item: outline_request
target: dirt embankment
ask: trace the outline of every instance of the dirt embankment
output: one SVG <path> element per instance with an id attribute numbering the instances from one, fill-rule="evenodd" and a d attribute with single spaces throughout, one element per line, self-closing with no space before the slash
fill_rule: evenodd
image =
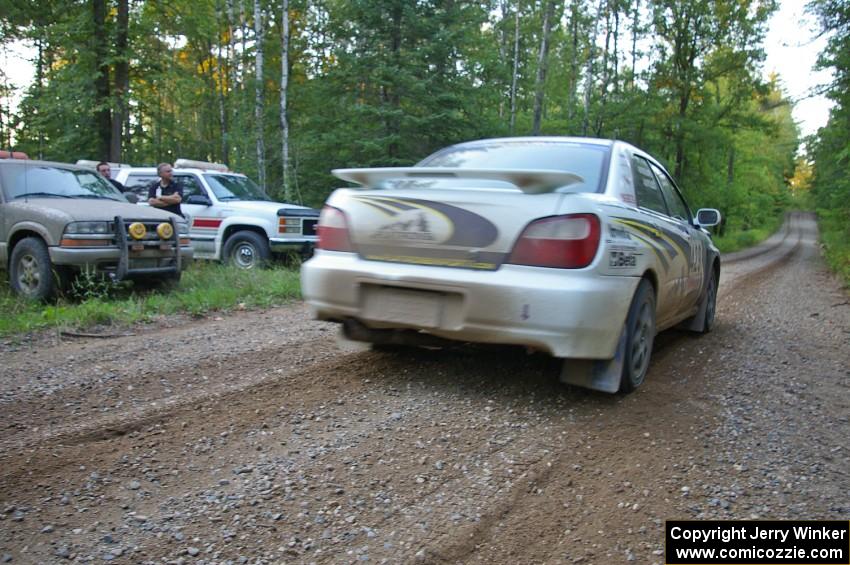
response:
<path id="1" fill-rule="evenodd" d="M 135 335 L 110 339 L 44 339 L 35 344 L 3 344 L 0 383 L 0 562 L 233 563 L 663 563 L 663 520 L 679 518 L 847 518 L 850 514 L 850 478 L 847 465 L 850 440 L 850 307 L 847 295 L 826 271 L 818 255 L 814 219 L 797 214 L 785 234 L 755 254 L 724 264 L 716 332 L 700 338 L 674 331 L 659 335 L 647 383 L 631 396 L 610 396 L 560 385 L 556 360 L 511 349 L 467 346 L 447 350 L 392 353 L 339 350 L 334 326 L 310 321 L 302 304 L 161 328 L 137 329 Z"/>

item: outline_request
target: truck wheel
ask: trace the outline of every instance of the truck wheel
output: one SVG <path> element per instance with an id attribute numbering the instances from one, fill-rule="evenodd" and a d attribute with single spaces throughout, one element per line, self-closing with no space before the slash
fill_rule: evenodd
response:
<path id="1" fill-rule="evenodd" d="M 41 239 L 34 237 L 27 237 L 18 242 L 12 252 L 10 260 L 10 286 L 14 292 L 24 298 L 31 300 L 46 300 L 54 297 L 61 286 L 62 279 L 58 272 L 54 273 L 47 247 Z"/>
<path id="2" fill-rule="evenodd" d="M 627 393 L 632 391 L 642 384 L 648 370 L 655 334 L 655 323 L 656 309 L 654 292 L 650 282 L 643 278 L 638 287 L 630 306 L 626 322 L 626 342 L 619 393 Z"/>
<path id="3" fill-rule="evenodd" d="M 249 269 L 262 267 L 269 261 L 271 254 L 268 240 L 254 232 L 245 230 L 237 232 L 230 237 L 226 242 L 224 249 L 224 259 L 227 263 L 243 269 Z"/>

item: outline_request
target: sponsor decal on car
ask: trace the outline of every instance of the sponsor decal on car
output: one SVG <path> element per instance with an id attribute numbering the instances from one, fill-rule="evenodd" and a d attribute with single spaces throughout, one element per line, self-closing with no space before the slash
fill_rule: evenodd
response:
<path id="1" fill-rule="evenodd" d="M 613 218 L 613 221 L 629 229 L 632 235 L 649 246 L 658 258 L 664 269 L 669 269 L 669 263 L 681 253 L 687 258 L 688 263 L 692 262 L 690 246 L 684 238 L 673 232 L 648 223 L 628 218 Z"/>
<path id="2" fill-rule="evenodd" d="M 504 253 L 485 252 L 480 250 L 490 245 L 498 238 L 498 230 L 492 222 L 468 210 L 445 203 L 409 198 L 398 198 L 379 196 L 356 196 L 355 200 L 379 212 L 390 220 L 380 224 L 359 247 L 363 257 L 370 260 L 485 270 L 495 270 L 504 260 Z"/>
<path id="3" fill-rule="evenodd" d="M 485 247 L 493 243 L 499 234 L 495 225 L 484 217 L 464 209 L 444 203 L 410 198 L 396 198 L 377 196 L 360 196 L 355 199 L 390 217 L 393 221 L 378 228 L 377 233 L 381 239 L 388 234 L 395 236 L 399 233 L 412 234 L 420 234 L 423 239 L 445 246 Z"/>

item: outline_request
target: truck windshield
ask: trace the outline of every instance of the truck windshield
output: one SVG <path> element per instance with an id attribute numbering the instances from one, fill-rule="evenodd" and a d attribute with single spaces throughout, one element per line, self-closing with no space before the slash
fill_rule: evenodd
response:
<path id="1" fill-rule="evenodd" d="M 221 200 L 272 201 L 270 197 L 257 185 L 252 180 L 247 177 L 239 175 L 205 174 L 207 182 L 217 198 Z"/>
<path id="2" fill-rule="evenodd" d="M 71 169 L 41 164 L 31 164 L 25 163 L 8 163 L 0 167 L 0 184 L 7 201 L 25 198 L 101 198 L 125 201 L 121 193 L 96 172 L 84 170 Z"/>

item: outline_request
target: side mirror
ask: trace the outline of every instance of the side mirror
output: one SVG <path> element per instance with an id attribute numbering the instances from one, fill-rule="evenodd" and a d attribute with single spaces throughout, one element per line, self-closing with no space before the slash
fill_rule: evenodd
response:
<path id="1" fill-rule="evenodd" d="M 720 224 L 721 220 L 721 215 L 719 211 L 715 209 L 698 209 L 696 216 L 696 222 L 699 227 L 711 227 Z"/>
<path id="2" fill-rule="evenodd" d="M 139 198 L 136 194 L 129 192 L 123 194 L 124 197 L 128 202 L 132 204 L 136 204 L 139 202 Z"/>
<path id="3" fill-rule="evenodd" d="M 190 204 L 206 206 L 211 206 L 212 202 L 208 196 L 199 194 L 195 194 L 188 197 L 185 201 L 186 204 Z"/>

